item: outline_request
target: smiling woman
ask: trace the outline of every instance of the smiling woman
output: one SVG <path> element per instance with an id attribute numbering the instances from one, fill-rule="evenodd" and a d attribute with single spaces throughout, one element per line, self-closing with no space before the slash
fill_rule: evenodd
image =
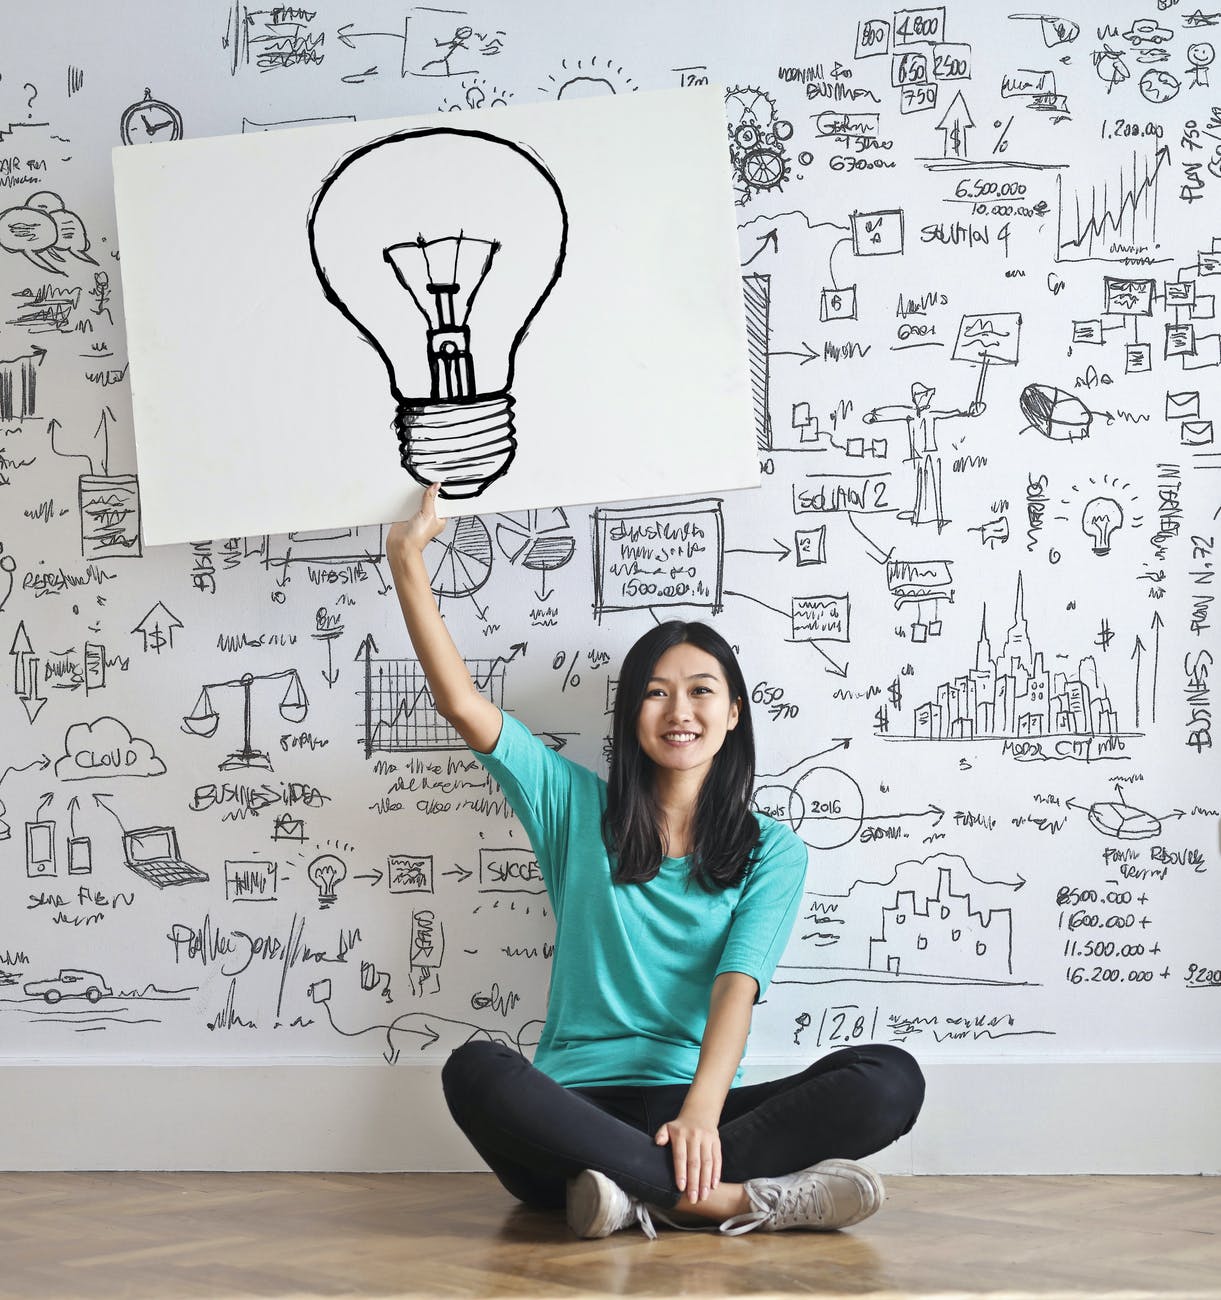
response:
<path id="1" fill-rule="evenodd" d="M 609 780 L 559 754 L 479 693 L 439 614 L 422 549 L 443 531 L 433 484 L 414 518 L 389 529 L 386 548 L 406 625 L 437 706 L 500 785 L 528 835 L 557 922 L 547 1016 L 532 1063 L 504 1043 L 475 1037 L 452 1052 L 441 1074 L 446 1100 L 456 1122 L 510 1193 L 533 1207 L 563 1208 L 576 1234 L 595 1238 L 637 1224 L 652 1238 L 655 1222 L 734 1231 L 848 1227 L 881 1208 L 882 1183 L 857 1160 L 910 1130 L 923 1100 L 922 1072 L 908 1053 L 888 1045 L 849 1048 L 823 1057 L 797 1076 L 741 1087 L 742 1063 L 754 1005 L 767 988 L 801 908 L 807 848 L 790 826 L 752 807 L 755 759 L 748 690 L 733 651 L 717 631 L 701 623 L 668 622 L 651 629 L 630 648 L 619 672 Z"/>

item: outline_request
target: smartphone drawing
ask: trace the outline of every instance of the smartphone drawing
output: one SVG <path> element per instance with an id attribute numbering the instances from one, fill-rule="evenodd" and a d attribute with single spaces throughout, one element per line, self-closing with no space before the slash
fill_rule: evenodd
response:
<path id="1" fill-rule="evenodd" d="M 69 875 L 84 874 L 91 874 L 92 870 L 91 839 L 84 836 L 75 836 L 68 839 L 68 852 L 67 871 Z"/>
<path id="2" fill-rule="evenodd" d="M 54 837 L 55 821 L 34 821 L 25 823 L 26 837 L 26 854 L 27 876 L 33 878 L 56 875 Z"/>

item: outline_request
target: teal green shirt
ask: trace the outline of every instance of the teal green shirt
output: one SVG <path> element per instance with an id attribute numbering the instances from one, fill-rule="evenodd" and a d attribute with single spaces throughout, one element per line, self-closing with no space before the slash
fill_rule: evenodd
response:
<path id="1" fill-rule="evenodd" d="M 519 721 L 505 714 L 499 741 L 489 755 L 472 750 L 496 780 L 529 836 L 554 910 L 556 930 L 547 1015 L 533 1064 L 564 1086 L 690 1084 L 696 1070 L 714 978 L 724 971 L 740 971 L 753 977 L 763 994 L 789 938 L 801 901 L 807 862 L 807 847 L 790 827 L 756 812 L 762 838 L 754 863 L 738 885 L 711 895 L 688 879 L 688 859 L 665 858 L 656 877 L 646 883 L 616 884 L 600 830 L 608 786 L 600 776 L 549 748 Z"/>

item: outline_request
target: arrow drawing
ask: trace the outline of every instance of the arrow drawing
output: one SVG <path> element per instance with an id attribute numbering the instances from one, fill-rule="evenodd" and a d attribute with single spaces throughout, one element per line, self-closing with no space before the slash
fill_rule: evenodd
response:
<path id="1" fill-rule="evenodd" d="M 408 37 L 407 33 L 408 19 L 404 17 L 404 27 L 402 32 L 375 31 L 359 32 L 351 31 L 353 23 L 347 23 L 336 31 L 337 39 L 348 48 L 355 49 L 357 40 L 388 38 L 399 42 L 401 46 L 400 63 L 400 78 L 406 78 L 408 70 L 406 57 Z M 360 75 L 368 76 L 377 74 L 375 67 Z"/>
<path id="2" fill-rule="evenodd" d="M 1157 714 L 1157 698 L 1158 664 L 1160 648 L 1160 630 L 1164 624 L 1159 612 L 1155 610 L 1153 616 L 1151 626 L 1154 638 L 1151 699 L 1151 719 L 1156 724 Z"/>
<path id="3" fill-rule="evenodd" d="M 137 626 L 132 630 L 132 634 L 140 633 L 143 638 L 143 650 L 146 654 L 150 649 L 158 655 L 165 646 L 173 647 L 173 636 L 174 630 L 183 626 L 182 622 L 159 600 L 146 614 Z"/>
<path id="4" fill-rule="evenodd" d="M 47 699 L 39 694 L 39 660 L 34 652 L 23 621 L 18 624 L 9 653 L 14 656 L 14 692 L 21 701 L 26 711 L 28 720 L 32 724 L 45 704 Z"/>
<path id="5" fill-rule="evenodd" d="M 973 127 L 974 123 L 961 91 L 958 91 L 936 128 L 943 132 L 943 156 L 963 159 L 967 158 L 966 135 L 967 129 Z"/>

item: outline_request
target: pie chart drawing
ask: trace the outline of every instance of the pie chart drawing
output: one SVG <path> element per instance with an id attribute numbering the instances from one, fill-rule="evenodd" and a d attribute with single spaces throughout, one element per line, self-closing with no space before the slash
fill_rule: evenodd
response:
<path id="1" fill-rule="evenodd" d="M 425 549 L 425 560 L 430 576 L 430 586 L 436 596 L 460 597 L 473 595 L 486 583 L 491 574 L 493 561 L 491 538 L 487 528 L 478 516 L 464 516 L 453 521 L 452 536 L 430 540 Z"/>
<path id="2" fill-rule="evenodd" d="M 1140 840 L 1157 836 L 1162 831 L 1162 823 L 1154 814 L 1127 804 L 1121 799 L 1117 801 L 1096 802 L 1089 808 L 1088 819 L 1091 825 L 1100 832 L 1114 838 L 1125 840 Z"/>
<path id="3" fill-rule="evenodd" d="M 563 567 L 572 559 L 576 544 L 565 512 L 558 508 L 527 511 L 524 522 L 504 515 L 496 527 L 496 542 L 501 551 L 510 561 L 529 570 L 546 573 Z"/>

